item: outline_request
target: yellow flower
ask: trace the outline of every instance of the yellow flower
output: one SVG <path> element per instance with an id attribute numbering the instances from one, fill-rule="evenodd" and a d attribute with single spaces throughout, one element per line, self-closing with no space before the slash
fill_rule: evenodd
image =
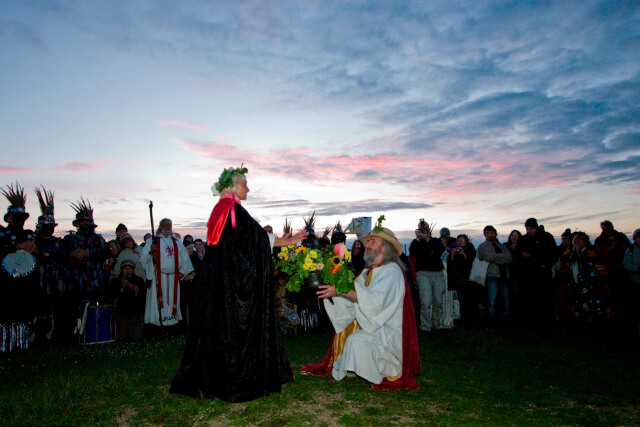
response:
<path id="1" fill-rule="evenodd" d="M 303 267 L 305 270 L 312 271 L 316 269 L 316 263 L 313 262 L 310 258 L 311 257 L 306 257 L 303 264 Z"/>
<path id="2" fill-rule="evenodd" d="M 316 251 L 310 251 L 309 255 L 311 258 L 312 259 L 317 259 L 318 255 Z"/>
<path id="3" fill-rule="evenodd" d="M 344 258 L 348 263 L 351 259 L 351 253 L 350 251 L 346 251 L 345 254 Z"/>
<path id="4" fill-rule="evenodd" d="M 295 252 L 297 253 L 304 252 L 306 251 L 306 247 L 302 246 L 298 246 L 300 247 L 296 248 Z"/>

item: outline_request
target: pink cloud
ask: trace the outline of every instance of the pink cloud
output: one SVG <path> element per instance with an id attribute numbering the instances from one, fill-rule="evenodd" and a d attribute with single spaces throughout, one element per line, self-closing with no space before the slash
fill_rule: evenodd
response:
<path id="1" fill-rule="evenodd" d="M 176 139 L 176 143 L 188 151 L 223 163 L 252 165 L 264 175 L 280 175 L 295 174 L 304 171 L 305 179 L 319 183 L 330 184 L 348 181 L 373 184 L 380 183 L 394 183 L 400 185 L 410 198 L 421 200 L 447 199 L 459 195 L 524 188 L 532 188 L 548 185 L 560 185 L 583 180 L 578 176 L 572 176 L 570 171 L 560 168 L 553 169 L 541 166 L 550 159 L 541 156 L 517 156 L 500 153 L 480 153 L 469 159 L 452 154 L 450 159 L 434 158 L 408 154 L 384 153 L 367 155 L 327 154 L 325 150 L 298 147 L 274 149 L 263 153 L 242 149 L 235 145 L 218 142 Z"/>
<path id="2" fill-rule="evenodd" d="M 100 170 L 105 168 L 104 162 L 89 163 L 81 162 L 68 162 L 63 164 L 61 168 L 62 172 L 83 172 Z"/>
<path id="3" fill-rule="evenodd" d="M 160 120 L 156 122 L 156 125 L 161 127 L 174 126 L 185 127 L 191 130 L 196 133 L 204 133 L 210 130 L 210 127 L 202 123 L 196 122 L 192 122 L 184 120 Z"/>
<path id="4" fill-rule="evenodd" d="M 24 174 L 37 172 L 37 170 L 32 168 L 19 167 L 9 166 L 0 166 L 0 175 L 7 175 Z"/>

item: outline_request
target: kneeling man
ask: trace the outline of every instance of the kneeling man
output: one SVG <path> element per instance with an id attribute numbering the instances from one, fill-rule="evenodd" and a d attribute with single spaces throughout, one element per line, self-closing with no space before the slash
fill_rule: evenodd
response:
<path id="1" fill-rule="evenodd" d="M 337 380 L 342 380 L 348 372 L 352 372 L 374 384 L 374 389 L 386 389 L 419 388 L 413 376 L 419 374 L 420 364 L 415 319 L 410 291 L 407 285 L 399 256 L 402 252 L 402 247 L 391 230 L 380 227 L 362 239 L 365 244 L 365 259 L 370 266 L 359 275 L 355 282 L 355 290 L 336 296 L 335 287 L 328 285 L 319 286 L 318 296 L 322 298 L 333 297 L 331 301 L 325 299 L 324 305 L 336 331 L 336 338 L 347 335 L 343 347 L 334 341 L 333 349 L 343 348 L 342 352 L 333 361 L 332 376 Z"/>

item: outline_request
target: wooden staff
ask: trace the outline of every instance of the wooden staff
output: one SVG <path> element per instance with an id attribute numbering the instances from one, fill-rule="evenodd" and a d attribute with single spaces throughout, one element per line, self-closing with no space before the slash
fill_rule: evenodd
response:
<path id="1" fill-rule="evenodd" d="M 155 236 L 155 230 L 153 216 L 153 203 L 150 199 L 149 210 L 150 214 L 151 232 L 151 242 L 152 246 L 156 241 Z M 156 295 L 158 311 L 160 325 L 161 327 L 162 335 L 165 336 L 165 332 L 163 323 L 162 318 L 162 311 L 160 305 L 160 299 L 162 298 L 162 294 L 158 295 L 158 286 L 156 286 L 157 295 Z M 154 271 L 154 276 L 158 281 L 158 276 L 155 270 L 161 266 L 155 265 L 155 255 L 153 255 Z M 158 246 L 157 244 L 155 250 L 157 251 L 159 250 Z M 162 288 L 161 283 L 159 287 L 160 289 L 160 293 Z M 159 244 L 159 240 L 157 243 Z"/>

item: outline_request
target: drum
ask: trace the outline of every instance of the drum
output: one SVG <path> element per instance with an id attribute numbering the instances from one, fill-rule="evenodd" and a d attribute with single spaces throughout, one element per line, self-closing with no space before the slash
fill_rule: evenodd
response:
<path id="1" fill-rule="evenodd" d="M 115 331 L 115 314 L 113 305 L 100 305 L 98 304 L 94 306 L 86 305 L 83 319 L 80 338 L 82 344 L 90 344 L 105 343 L 114 341 L 116 336 Z"/>
<path id="2" fill-rule="evenodd" d="M 3 272 L 16 279 L 26 277 L 35 271 L 36 267 L 36 259 L 34 255 L 21 249 L 19 249 L 15 252 L 7 254 L 2 260 L 1 267 Z"/>

